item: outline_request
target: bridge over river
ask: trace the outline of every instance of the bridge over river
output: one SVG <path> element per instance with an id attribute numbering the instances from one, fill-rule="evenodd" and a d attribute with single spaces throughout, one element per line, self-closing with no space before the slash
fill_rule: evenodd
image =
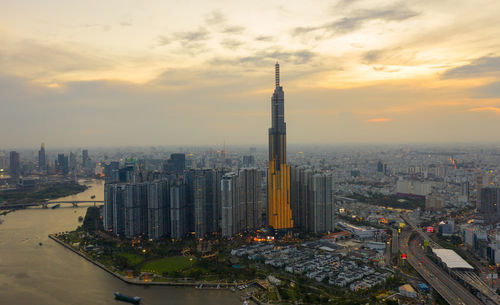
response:
<path id="1" fill-rule="evenodd" d="M 98 204 L 103 204 L 104 202 L 105 201 L 93 200 L 72 200 L 68 201 L 56 201 L 36 202 L 20 204 L 8 204 L 0 205 L 0 210 L 7 210 L 22 209 L 30 207 L 39 207 L 46 208 L 53 207 L 56 205 L 71 205 L 71 207 L 78 207 L 79 204 L 92 204 L 95 206 Z"/>

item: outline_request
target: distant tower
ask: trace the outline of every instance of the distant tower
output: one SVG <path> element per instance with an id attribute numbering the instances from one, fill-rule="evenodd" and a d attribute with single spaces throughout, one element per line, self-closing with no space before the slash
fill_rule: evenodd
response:
<path id="1" fill-rule="evenodd" d="M 89 167 L 89 163 L 90 159 L 89 157 L 88 150 L 83 150 L 82 153 L 82 166 L 85 170 L 86 169 Z"/>
<path id="2" fill-rule="evenodd" d="M 19 178 L 20 174 L 20 157 L 19 153 L 15 151 L 11 151 L 10 154 L 10 160 L 9 173 L 12 178 Z"/>
<path id="3" fill-rule="evenodd" d="M 38 153 L 38 165 L 39 171 L 46 171 L 46 159 L 45 146 L 43 142 L 41 143 L 41 147 Z"/>
<path id="4" fill-rule="evenodd" d="M 275 89 L 271 100 L 272 112 L 272 126 L 269 130 L 269 159 L 268 182 L 268 211 L 269 225 L 276 229 L 285 229 L 293 227 L 292 211 L 290 204 L 290 168 L 286 161 L 286 124 L 284 120 L 284 94 L 282 86 L 280 86 L 280 78 L 279 63 L 275 64 Z"/>

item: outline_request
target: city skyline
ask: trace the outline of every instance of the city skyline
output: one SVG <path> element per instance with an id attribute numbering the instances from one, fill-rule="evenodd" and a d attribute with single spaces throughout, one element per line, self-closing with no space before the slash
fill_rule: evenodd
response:
<path id="1" fill-rule="evenodd" d="M 368 1 L 335 1 L 305 8 L 300 2 L 257 3 L 252 8 L 240 2 L 192 2 L 173 6 L 160 2 L 151 2 L 146 6 L 136 2 L 108 2 L 104 4 L 55 1 L 43 4 L 27 1 L 3 2 L 0 17 L 0 97 L 2 109 L 0 118 L 8 128 L 1 129 L 0 138 L 5 147 L 35 147 L 42 141 L 51 146 L 205 145 L 224 142 L 234 145 L 265 144 L 266 129 L 270 125 L 267 100 L 272 64 L 278 59 L 286 71 L 283 81 L 288 87 L 287 116 L 290 125 L 288 143 L 415 143 L 494 142 L 500 140 L 491 130 L 500 127 L 499 89 L 500 47 L 496 41 L 500 27 L 496 13 L 500 4 L 493 1 L 396 2 L 383 0 L 375 7 Z"/>

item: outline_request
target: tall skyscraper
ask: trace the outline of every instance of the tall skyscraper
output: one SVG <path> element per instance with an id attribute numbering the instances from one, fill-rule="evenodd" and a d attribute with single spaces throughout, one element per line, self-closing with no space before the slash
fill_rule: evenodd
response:
<path id="1" fill-rule="evenodd" d="M 237 227 L 239 215 L 238 210 L 238 193 L 237 180 L 238 178 L 236 173 L 232 172 L 226 174 L 222 177 L 221 184 L 221 212 L 222 216 L 221 221 L 221 232 L 223 237 L 229 237 L 237 233 L 240 230 Z"/>
<path id="2" fill-rule="evenodd" d="M 148 234 L 149 238 L 156 240 L 165 235 L 170 233 L 170 204 L 169 184 L 167 180 L 157 180 L 149 183 L 148 188 Z"/>
<path id="3" fill-rule="evenodd" d="M 19 178 L 20 174 L 20 157 L 19 153 L 15 151 L 11 151 L 10 154 L 10 162 L 9 173 L 12 178 Z"/>
<path id="4" fill-rule="evenodd" d="M 185 193 L 186 195 L 186 185 L 181 182 L 183 181 L 177 181 L 170 188 L 170 210 L 171 220 L 170 222 L 171 226 L 170 233 L 172 238 L 176 239 L 180 239 L 184 237 L 188 231 L 187 228 L 186 211 L 186 207 L 187 203 Z"/>
<path id="5" fill-rule="evenodd" d="M 333 186 L 333 180 L 331 175 L 325 174 L 315 174 L 313 177 L 313 211 L 312 211 L 314 222 L 313 231 L 317 233 L 320 232 L 333 232 L 335 223 L 334 218 L 334 209 Z"/>
<path id="6" fill-rule="evenodd" d="M 285 229 L 293 227 L 292 211 L 290 204 L 290 168 L 286 161 L 286 124 L 284 118 L 284 91 L 280 84 L 279 63 L 275 64 L 275 89 L 271 100 L 272 112 L 272 126 L 269 130 L 269 158 L 268 181 L 268 211 L 269 225 L 276 229 Z"/>
<path id="7" fill-rule="evenodd" d="M 314 225 L 313 202 L 314 195 L 313 188 L 313 177 L 314 173 L 312 169 L 304 166 L 296 166 L 291 168 L 290 178 L 291 182 L 291 202 L 294 221 L 294 227 L 300 228 L 306 231 L 314 232 Z"/>
<path id="8" fill-rule="evenodd" d="M 246 168 L 240 170 L 238 179 L 239 195 L 239 210 L 241 230 L 245 230 L 256 229 L 262 225 L 262 221 L 261 217 L 262 213 L 261 188 L 261 175 L 260 171 L 254 168 Z"/>
<path id="9" fill-rule="evenodd" d="M 45 147 L 44 143 L 41 143 L 41 147 L 38 153 L 38 167 L 40 171 L 46 171 L 46 158 Z"/>
<path id="10" fill-rule="evenodd" d="M 82 153 L 82 166 L 85 170 L 89 165 L 89 163 L 90 159 L 88 154 L 88 150 L 83 150 Z"/>
<path id="11" fill-rule="evenodd" d="M 57 170 L 61 172 L 62 174 L 67 175 L 69 171 L 69 165 L 68 156 L 67 156 L 64 154 L 58 154 L 57 165 Z"/>
<path id="12" fill-rule="evenodd" d="M 194 175 L 192 187 L 194 203 L 194 230 L 197 237 L 203 237 L 208 231 L 207 225 L 208 219 L 207 211 L 208 213 L 206 196 L 207 192 L 205 175 L 201 171 Z"/>
<path id="13" fill-rule="evenodd" d="M 69 159 L 69 170 L 74 173 L 76 171 L 77 163 L 76 158 L 76 154 L 72 152 L 70 152 Z"/>

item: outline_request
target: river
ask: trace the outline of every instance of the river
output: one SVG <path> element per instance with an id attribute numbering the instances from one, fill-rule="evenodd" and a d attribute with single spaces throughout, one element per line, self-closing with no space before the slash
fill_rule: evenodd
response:
<path id="1" fill-rule="evenodd" d="M 129 285 L 119 280 L 48 238 L 49 233 L 73 230 L 79 225 L 77 217 L 85 215 L 86 207 L 72 208 L 65 205 L 55 209 L 32 208 L 16 211 L 0 217 L 4 221 L 0 226 L 0 304 L 45 304 L 50 305 L 65 304 L 127 304 L 114 300 L 112 292 L 119 291 L 127 295 L 141 296 L 143 305 L 162 304 L 191 304 L 218 305 L 241 304 L 236 293 L 225 290 L 203 290 L 187 287 L 153 287 Z M 59 200 L 89 200 L 92 195 L 96 195 L 95 200 L 103 200 L 103 181 L 85 181 L 91 188 L 79 194 L 58 199 Z"/>

